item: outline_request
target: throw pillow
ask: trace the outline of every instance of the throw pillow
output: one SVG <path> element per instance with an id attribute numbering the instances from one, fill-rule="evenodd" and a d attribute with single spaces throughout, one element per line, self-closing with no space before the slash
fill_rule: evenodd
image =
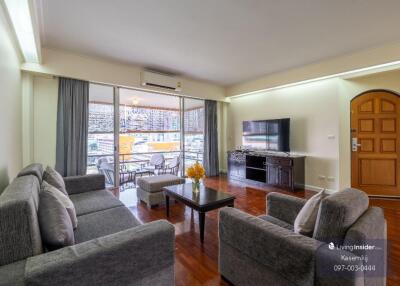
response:
<path id="1" fill-rule="evenodd" d="M 42 184 L 39 196 L 39 204 L 38 215 L 39 223 L 42 239 L 47 247 L 52 250 L 66 246 L 73 245 L 74 243 L 74 234 L 71 219 L 65 207 L 55 194 L 55 191 L 50 189 L 47 183 Z"/>
<path id="2" fill-rule="evenodd" d="M 49 166 L 48 165 L 44 173 L 43 178 L 44 180 L 66 195 L 68 196 L 63 178 L 55 169 Z"/>
<path id="3" fill-rule="evenodd" d="M 78 222 L 74 205 L 70 198 L 51 185 L 44 181 L 42 184 L 42 188 L 46 188 L 47 190 L 52 191 L 57 198 L 63 205 L 66 209 L 71 219 L 71 222 L 73 226 L 73 230 L 77 228 Z"/>
<path id="4" fill-rule="evenodd" d="M 305 204 L 298 214 L 295 220 L 294 225 L 294 232 L 304 235 L 311 236 L 314 230 L 318 213 L 319 207 L 322 200 L 328 195 L 325 189 L 311 197 Z"/>

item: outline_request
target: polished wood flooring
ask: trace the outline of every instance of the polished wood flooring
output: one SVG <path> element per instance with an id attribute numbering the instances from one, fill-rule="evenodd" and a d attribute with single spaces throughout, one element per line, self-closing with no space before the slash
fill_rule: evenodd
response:
<path id="1" fill-rule="evenodd" d="M 175 226 L 176 234 L 176 262 L 175 266 L 176 278 L 176 285 L 229 285 L 221 279 L 218 270 L 218 210 L 207 212 L 205 226 L 205 237 L 204 244 L 200 244 L 198 218 L 197 213 L 179 203 L 171 204 L 169 221 Z M 253 215 L 266 214 L 266 196 L 268 192 L 277 191 L 300 197 L 308 198 L 314 193 L 310 191 L 304 191 L 293 193 L 274 188 L 254 189 L 238 182 L 230 181 L 224 176 L 205 179 L 205 184 L 217 190 L 230 193 L 236 196 L 235 207 Z M 388 257 L 389 267 L 387 285 L 400 285 L 400 200 L 371 199 L 371 205 L 383 207 L 388 224 L 388 236 L 389 242 Z M 147 222 L 160 219 L 166 219 L 165 209 L 164 205 L 149 210 L 145 204 L 137 202 L 134 189 L 127 189 L 121 193 L 121 199 L 142 222 Z"/>

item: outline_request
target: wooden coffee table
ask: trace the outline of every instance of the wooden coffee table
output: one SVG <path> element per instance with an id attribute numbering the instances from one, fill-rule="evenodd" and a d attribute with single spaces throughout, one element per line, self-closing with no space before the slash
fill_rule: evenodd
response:
<path id="1" fill-rule="evenodd" d="M 209 211 L 217 209 L 225 206 L 234 207 L 235 196 L 222 192 L 217 191 L 211 188 L 206 187 L 202 185 L 200 187 L 200 192 L 197 194 L 194 193 L 192 189 L 192 183 L 183 184 L 164 187 L 163 190 L 165 192 L 166 204 L 166 214 L 169 218 L 169 201 L 171 197 L 178 201 L 195 210 L 199 212 L 200 239 L 203 244 L 204 238 L 205 213 Z"/>

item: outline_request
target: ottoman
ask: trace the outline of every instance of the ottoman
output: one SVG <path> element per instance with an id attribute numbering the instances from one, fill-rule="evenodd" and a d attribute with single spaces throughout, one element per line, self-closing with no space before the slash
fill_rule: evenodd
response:
<path id="1" fill-rule="evenodd" d="M 138 199 L 146 203 L 148 207 L 152 207 L 166 201 L 165 200 L 165 196 L 162 190 L 163 187 L 173 185 L 181 184 L 185 183 L 185 179 L 176 176 L 171 174 L 165 174 L 161 175 L 139 178 L 137 180 L 137 195 Z"/>

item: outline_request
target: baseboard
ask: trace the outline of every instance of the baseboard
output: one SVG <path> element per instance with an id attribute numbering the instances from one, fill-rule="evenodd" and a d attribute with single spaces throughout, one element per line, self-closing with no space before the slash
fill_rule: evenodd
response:
<path id="1" fill-rule="evenodd" d="M 333 189 L 328 189 L 316 186 L 310 185 L 304 185 L 304 188 L 307 190 L 318 192 L 322 191 L 323 189 L 327 189 L 325 190 L 329 193 L 333 193 L 338 191 Z"/>

